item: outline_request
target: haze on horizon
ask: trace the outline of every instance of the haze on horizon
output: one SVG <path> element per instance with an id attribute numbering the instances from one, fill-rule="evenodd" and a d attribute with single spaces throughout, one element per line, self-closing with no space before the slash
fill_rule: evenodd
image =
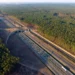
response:
<path id="1" fill-rule="evenodd" d="M 75 0 L 0 0 L 0 3 L 49 3 L 47 2 L 54 3 L 75 3 Z"/>

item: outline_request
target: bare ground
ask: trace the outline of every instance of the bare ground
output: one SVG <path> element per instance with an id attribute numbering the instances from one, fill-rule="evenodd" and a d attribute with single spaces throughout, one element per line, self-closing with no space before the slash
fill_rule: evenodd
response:
<path id="1" fill-rule="evenodd" d="M 11 37 L 8 42 L 8 46 L 12 55 L 13 55 L 20 58 L 20 62 L 24 65 L 26 66 L 19 66 L 21 67 L 17 66 L 20 68 L 16 70 L 18 71 L 14 70 L 16 71 L 11 74 L 8 75 L 43 75 L 38 71 L 40 71 L 46 75 L 52 75 L 52 73 L 39 59 L 32 51 L 18 36 L 19 35 L 15 35 L 11 36 Z M 0 30 L 0 38 L 2 38 L 4 43 L 5 43 L 6 39 L 9 34 L 10 33 L 6 30 L 2 30 L 4 31 Z M 0 28 L 7 28 L 6 24 L 2 22 L 0 24 Z M 29 67 L 31 68 L 27 68 L 27 66 Z"/>

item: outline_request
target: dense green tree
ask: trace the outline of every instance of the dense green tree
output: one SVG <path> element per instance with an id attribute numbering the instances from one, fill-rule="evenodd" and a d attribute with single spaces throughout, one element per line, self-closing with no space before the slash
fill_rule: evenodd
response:
<path id="1" fill-rule="evenodd" d="M 15 56 L 10 55 L 10 50 L 9 52 L 8 48 L 5 47 L 5 46 L 1 41 L 0 39 L 0 75 L 4 75 L 5 73 L 9 72 L 11 68 L 12 68 L 14 64 L 18 62 L 18 58 L 14 57 Z"/>

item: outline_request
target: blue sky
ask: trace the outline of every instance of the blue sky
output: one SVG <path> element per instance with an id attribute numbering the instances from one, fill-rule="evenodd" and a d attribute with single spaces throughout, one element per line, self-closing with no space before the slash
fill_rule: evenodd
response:
<path id="1" fill-rule="evenodd" d="M 13 3 L 11 2 L 15 3 L 20 2 L 18 3 L 22 2 L 20 3 L 25 2 L 26 3 L 30 2 L 30 3 L 34 2 L 38 3 L 36 2 L 48 2 L 46 3 L 51 2 L 58 2 L 56 3 L 60 2 L 61 4 L 61 2 L 66 3 L 75 3 L 75 0 L 0 0 L 0 3 L 11 3 L 9 2 Z"/>

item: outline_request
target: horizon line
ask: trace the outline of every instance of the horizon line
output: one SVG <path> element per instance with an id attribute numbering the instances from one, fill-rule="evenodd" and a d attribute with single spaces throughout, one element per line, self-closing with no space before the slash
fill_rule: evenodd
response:
<path id="1" fill-rule="evenodd" d="M 36 4 L 40 4 L 45 3 L 43 4 L 49 3 L 47 4 L 51 3 L 56 4 L 54 3 L 58 4 L 56 3 L 65 4 L 63 3 L 70 4 L 75 4 L 75 2 L 0 2 L 0 4 L 33 4 L 31 3 Z"/>

